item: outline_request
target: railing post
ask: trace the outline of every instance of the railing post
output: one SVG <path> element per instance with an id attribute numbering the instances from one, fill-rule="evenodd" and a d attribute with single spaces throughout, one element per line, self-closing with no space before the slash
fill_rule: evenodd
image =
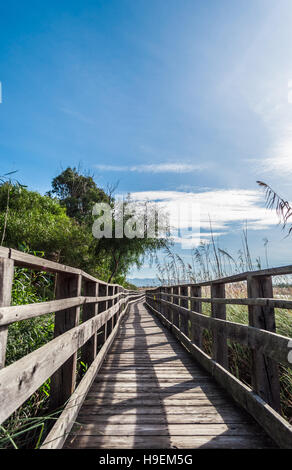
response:
<path id="1" fill-rule="evenodd" d="M 77 351 L 51 376 L 51 409 L 55 409 L 63 405 L 71 395 L 75 389 L 76 379 Z M 73 275 L 58 273 L 57 280 L 56 299 L 62 299 L 72 297 L 76 297 L 81 295 L 81 287 L 82 275 Z M 55 325 L 54 336 L 56 337 L 71 329 L 79 324 L 80 312 L 80 306 L 66 309 L 56 313 L 55 316 Z"/>
<path id="2" fill-rule="evenodd" d="M 6 258 L 0 258 L 0 307 L 10 306 L 11 300 L 12 285 L 13 281 L 14 271 L 14 261 L 10 259 Z M 4 326 L 0 327 L 0 369 L 5 366 L 6 352 L 7 341 L 8 331 L 8 326 Z"/>
<path id="3" fill-rule="evenodd" d="M 271 407 L 277 411 L 281 410 L 280 401 L 279 368 L 277 363 L 254 348 L 252 351 L 252 385 L 257 394 L 261 396 Z M 249 315 L 249 325 L 253 327 L 274 332 L 276 331 L 274 308 L 266 306 L 259 306 L 253 305 L 248 307 Z M 273 298 L 273 289 L 271 276 L 248 276 L 247 280 L 248 298 Z"/>
<path id="4" fill-rule="evenodd" d="M 165 315 L 168 321 L 171 321 L 171 310 L 169 305 L 167 304 L 166 303 L 165 311 Z M 165 295 L 165 300 L 170 303 L 171 299 L 169 295 Z M 165 290 L 166 293 L 169 294 L 170 294 L 171 287 L 166 287 Z"/>
<path id="5" fill-rule="evenodd" d="M 107 338 L 107 323 L 106 323 L 98 330 L 97 335 L 97 348 L 101 347 L 105 342 Z M 107 285 L 99 283 L 99 296 L 104 298 L 107 294 Z M 99 303 L 98 312 L 101 313 L 106 310 L 107 306 L 107 302 L 105 301 L 100 301 Z"/>
<path id="6" fill-rule="evenodd" d="M 111 333 L 113 329 L 113 317 L 107 321 L 107 335 L 109 336 Z M 112 296 L 113 294 L 113 287 L 111 286 L 107 286 L 107 294 L 108 296 Z M 112 299 L 107 301 L 107 309 L 111 308 L 113 304 L 113 300 Z"/>
<path id="7" fill-rule="evenodd" d="M 185 335 L 189 337 L 188 318 L 187 314 L 183 313 L 182 312 L 180 316 L 181 320 L 181 330 Z M 180 295 L 187 296 L 188 298 L 188 286 L 181 286 L 180 289 Z M 180 305 L 185 308 L 188 309 L 188 299 L 185 299 L 181 298 L 180 301 Z"/>
<path id="8" fill-rule="evenodd" d="M 173 322 L 174 314 L 174 310 L 172 306 L 169 306 L 169 320 L 172 324 Z M 172 303 L 173 305 L 173 296 L 171 295 L 172 296 L 168 297 L 168 301 Z M 173 293 L 173 287 L 169 287 L 169 291 L 168 289 L 169 294 L 172 294 Z"/>
<path id="9" fill-rule="evenodd" d="M 163 300 L 163 296 L 162 291 L 163 291 L 163 287 L 159 287 L 159 311 L 163 316 L 164 314 L 164 305 L 162 301 Z"/>
<path id="10" fill-rule="evenodd" d="M 179 314 L 177 309 L 173 309 L 173 323 L 178 329 L 179 327 Z M 179 305 L 179 298 L 175 296 L 173 298 L 173 302 L 175 305 Z M 173 294 L 178 294 L 179 292 L 179 288 L 178 286 L 174 286 L 173 289 Z"/>
<path id="11" fill-rule="evenodd" d="M 216 328 L 212 328 L 213 338 L 213 359 L 225 368 L 228 369 L 228 352 L 227 337 L 224 333 L 219 335 Z M 211 308 L 211 317 L 226 320 L 226 305 L 222 304 L 212 303 Z M 215 284 L 211 284 L 211 297 L 216 298 L 225 298 L 225 284 L 213 283 Z"/>
<path id="12" fill-rule="evenodd" d="M 202 330 L 198 324 L 197 325 L 195 319 L 191 317 L 191 340 L 200 348 L 202 348 Z M 191 287 L 190 285 L 190 296 L 193 297 L 201 297 L 202 295 L 202 291 L 201 286 L 196 286 L 192 285 Z M 198 313 L 202 313 L 202 303 L 201 301 L 191 300 L 191 310 Z"/>
<path id="13" fill-rule="evenodd" d="M 120 308 L 119 306 L 118 311 L 116 315 L 116 320 L 117 322 L 119 318 L 121 313 L 121 306 Z M 121 289 L 118 285 L 116 288 L 116 294 L 121 294 L 120 293 Z M 118 296 L 115 301 L 115 303 L 119 303 L 120 301 L 121 296 L 119 295 Z"/>
<path id="14" fill-rule="evenodd" d="M 81 360 L 89 366 L 93 361 L 95 359 L 97 346 L 97 337 L 96 332 L 87 342 L 82 349 L 81 356 Z M 98 314 L 98 302 L 94 303 L 87 303 L 83 304 L 82 321 L 84 322 L 88 320 Z M 98 297 L 98 283 L 93 281 L 85 281 L 84 286 L 84 296 L 93 297 Z"/>

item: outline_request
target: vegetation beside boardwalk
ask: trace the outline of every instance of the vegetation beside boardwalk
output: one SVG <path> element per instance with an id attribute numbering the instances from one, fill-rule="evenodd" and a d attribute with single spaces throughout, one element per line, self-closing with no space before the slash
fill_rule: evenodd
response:
<path id="1" fill-rule="evenodd" d="M 4 178 L 0 186 L 0 224 L 2 245 L 20 250 L 79 268 L 104 281 L 118 283 L 128 288 L 136 287 L 126 281 L 127 274 L 132 265 L 140 266 L 146 254 L 154 255 L 158 249 L 165 248 L 166 256 L 163 262 L 156 259 L 159 280 L 162 284 L 203 281 L 261 268 L 262 264 L 261 258 L 252 259 L 248 243 L 247 230 L 242 231 L 242 246 L 235 257 L 219 246 L 212 235 L 210 244 L 203 243 L 193 251 L 191 263 L 186 263 L 179 255 L 172 252 L 168 241 L 162 238 L 150 239 L 95 239 L 91 231 L 93 220 L 91 211 L 95 202 L 107 202 L 112 205 L 114 201 L 111 189 L 107 192 L 96 186 L 92 176 L 82 174 L 74 168 L 68 168 L 52 181 L 52 189 L 47 195 L 43 196 L 24 187 L 15 180 Z M 50 380 L 47 380 L 0 428 L 0 448 L 10 447 L 19 448 L 38 448 L 51 425 L 58 416 L 60 411 L 49 415 L 48 408 L 50 392 Z M 51 340 L 54 334 L 54 313 L 9 325 L 6 366 L 12 363 Z M 43 272 L 37 272 L 24 268 L 16 268 L 12 292 L 12 305 L 19 305 L 46 301 L 54 298 L 55 279 L 53 275 Z M 249 350 L 241 345 L 228 341 L 230 370 L 237 378 L 250 385 L 251 358 Z M 292 370 L 281 365 L 280 370 L 282 415 L 292 423 Z M 276 323 L 277 333 L 292 338 L 292 313 L 288 310 L 276 308 Z M 240 305 L 227 305 L 227 320 L 244 324 L 248 323 L 247 307 Z M 291 278 L 276 279 L 275 290 L 275 297 L 292 298 Z M 227 297 L 246 297 L 246 283 L 227 284 Z M 203 349 L 210 354 L 212 341 L 211 335 L 205 330 L 203 336 Z M 203 313 L 207 315 L 211 314 L 211 305 L 203 302 Z M 268 264 L 268 241 L 265 239 L 265 264 Z M 79 362 L 80 377 L 88 365 Z M 207 288 L 203 288 L 203 296 L 211 296 Z"/>
<path id="2" fill-rule="evenodd" d="M 162 285 L 168 285 L 195 282 L 200 282 L 263 268 L 260 258 L 253 260 L 248 242 L 247 231 L 245 228 L 242 235 L 242 245 L 235 257 L 218 245 L 217 241 L 213 237 L 210 244 L 203 243 L 192 251 L 192 263 L 186 263 L 177 253 L 173 253 L 169 246 L 165 250 L 165 257 L 163 261 L 156 260 L 159 279 Z M 250 350 L 244 346 L 228 340 L 229 360 L 230 371 L 239 379 L 251 386 L 251 359 Z M 292 423 L 292 368 L 280 365 L 281 408 L 283 417 Z M 275 309 L 276 325 L 276 332 L 281 335 L 292 338 L 292 311 L 287 309 Z M 291 276 L 279 276 L 274 279 L 274 297 L 292 299 Z M 227 320 L 243 324 L 248 324 L 248 307 L 243 305 L 226 305 Z M 226 297 L 233 298 L 247 298 L 247 292 L 246 281 L 226 285 Z M 203 334 L 203 350 L 210 355 L 212 348 L 212 334 L 204 329 Z M 202 313 L 211 316 L 211 304 L 202 302 Z M 202 287 L 202 297 L 210 297 L 210 287 Z"/>
<path id="3" fill-rule="evenodd" d="M 106 191 L 98 187 L 91 175 L 83 173 L 75 168 L 67 168 L 52 181 L 52 189 L 45 195 L 29 190 L 15 179 L 13 173 L 0 178 L 0 236 L 2 245 L 81 269 L 97 278 L 107 282 L 116 283 L 131 289 L 137 288 L 127 281 L 127 274 L 132 265 L 141 266 L 144 256 L 155 253 L 157 249 L 167 245 L 168 241 L 162 238 L 143 238 L 97 239 L 93 237 L 92 230 L 93 221 L 92 210 L 95 203 L 104 202 L 114 206 L 113 187 Z M 18 448 L 39 447 L 48 429 L 59 413 L 48 414 L 48 407 L 50 392 L 50 380 L 47 380 L 0 428 L 0 448 L 11 447 Z M 54 335 L 54 313 L 15 323 L 9 326 L 6 361 L 7 366 L 50 341 Z M 15 273 L 12 292 L 12 304 L 17 305 L 41 302 L 54 299 L 55 277 L 48 273 L 35 271 L 24 268 L 15 268 Z M 87 365 L 78 361 L 81 376 Z M 123 206 L 130 204 L 128 199 Z"/>

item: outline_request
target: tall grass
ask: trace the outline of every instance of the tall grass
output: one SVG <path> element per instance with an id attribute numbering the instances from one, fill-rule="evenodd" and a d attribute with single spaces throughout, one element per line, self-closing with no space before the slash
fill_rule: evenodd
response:
<path id="1" fill-rule="evenodd" d="M 199 247 L 192 250 L 190 262 L 186 262 L 169 248 L 165 248 L 165 257 L 162 262 L 156 259 L 157 271 L 157 276 L 162 285 L 202 282 L 239 273 L 263 268 L 260 257 L 253 260 L 249 246 L 247 228 L 242 231 L 241 246 L 236 256 L 231 255 L 227 250 L 220 247 L 217 240 L 211 235 L 211 243 L 201 243 Z M 230 371 L 239 379 L 251 386 L 251 370 L 252 366 L 251 351 L 246 347 L 228 340 L 229 362 Z M 292 423 L 292 369 L 280 364 L 281 407 L 283 416 Z M 285 309 L 275 309 L 276 325 L 276 333 L 292 338 L 292 311 Z M 291 280 L 289 276 L 279 276 L 274 278 L 274 297 L 292 299 L 292 291 Z M 248 324 L 248 307 L 241 305 L 226 305 L 227 320 L 243 324 Z M 247 290 L 246 281 L 237 283 L 226 284 L 226 297 L 233 298 L 240 298 L 247 297 Z M 203 330 L 203 348 L 206 353 L 211 354 L 212 346 L 212 334 L 206 330 Z M 211 315 L 211 304 L 202 302 L 202 314 Z M 268 241 L 264 238 L 266 268 L 268 265 Z M 210 287 L 203 287 L 201 296 L 210 297 Z"/>

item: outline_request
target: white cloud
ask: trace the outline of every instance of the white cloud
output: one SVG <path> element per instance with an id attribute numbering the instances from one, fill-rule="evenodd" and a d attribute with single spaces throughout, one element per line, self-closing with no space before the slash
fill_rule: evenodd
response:
<path id="1" fill-rule="evenodd" d="M 205 168 L 203 165 L 199 165 L 179 163 L 162 163 L 158 164 L 145 164 L 129 166 L 107 165 L 98 164 L 94 167 L 101 171 L 131 172 L 148 173 L 186 173 L 195 171 L 199 171 Z"/>
<path id="2" fill-rule="evenodd" d="M 263 206 L 263 196 L 260 191 L 248 190 L 214 190 L 197 193 L 188 193 L 176 191 L 148 191 L 136 192 L 131 194 L 132 199 L 138 201 L 147 201 L 154 203 L 161 209 L 168 213 L 174 241 L 181 242 L 183 238 L 185 244 L 184 248 L 189 248 L 198 245 L 203 238 L 206 242 L 211 237 L 209 216 L 211 221 L 214 236 L 221 236 L 232 230 L 237 229 L 245 222 L 250 230 L 260 230 L 268 228 L 279 223 L 275 211 L 268 210 Z M 181 230 L 181 234 L 178 233 L 178 226 Z"/>

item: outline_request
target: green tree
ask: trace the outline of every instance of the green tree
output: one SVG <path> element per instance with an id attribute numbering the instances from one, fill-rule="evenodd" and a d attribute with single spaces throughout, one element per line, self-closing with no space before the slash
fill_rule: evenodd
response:
<path id="1" fill-rule="evenodd" d="M 109 282 L 119 279 L 124 279 L 131 266 L 135 265 L 140 267 L 145 256 L 153 253 L 167 244 L 166 237 L 141 238 L 135 237 L 130 239 L 125 236 L 121 238 L 102 238 L 92 240 L 92 227 L 94 220 L 92 213 L 92 209 L 96 203 L 104 202 L 109 204 L 114 209 L 114 198 L 111 193 L 107 195 L 103 189 L 98 188 L 91 175 L 87 174 L 82 174 L 75 168 L 68 168 L 52 180 L 52 191 L 48 192 L 49 196 L 54 197 L 59 200 L 61 205 L 66 207 L 67 215 L 72 218 L 87 231 L 90 244 L 91 259 L 95 261 L 95 266 L 91 267 L 96 275 Z M 128 198 L 123 204 L 123 211 L 131 204 L 133 215 L 139 212 L 140 206 L 136 205 Z M 115 222 L 113 222 L 113 234 L 115 231 Z M 131 216 L 126 216 L 125 223 L 129 218 Z"/>
<path id="2" fill-rule="evenodd" d="M 44 252 L 45 256 L 50 259 L 75 266 L 83 262 L 82 260 L 88 260 L 88 253 L 90 242 L 87 231 L 85 231 L 72 219 L 67 216 L 66 209 L 60 206 L 59 202 L 54 200 L 47 196 L 43 196 L 36 192 L 27 190 L 23 187 L 13 185 L 9 182 L 6 182 L 0 186 L 0 226 L 3 232 L 5 226 L 5 237 L 3 244 L 11 248 L 20 249 L 27 247 L 31 250 Z M 9 209 L 7 212 L 7 195 L 9 191 Z"/>
<path id="3" fill-rule="evenodd" d="M 94 204 L 98 202 L 110 202 L 110 197 L 100 188 L 98 188 L 91 175 L 86 175 L 82 174 L 75 168 L 69 167 L 52 180 L 52 190 L 48 192 L 48 196 L 57 198 L 62 206 L 66 207 L 67 215 L 80 223 L 84 222 L 91 223 L 91 212 Z"/>

